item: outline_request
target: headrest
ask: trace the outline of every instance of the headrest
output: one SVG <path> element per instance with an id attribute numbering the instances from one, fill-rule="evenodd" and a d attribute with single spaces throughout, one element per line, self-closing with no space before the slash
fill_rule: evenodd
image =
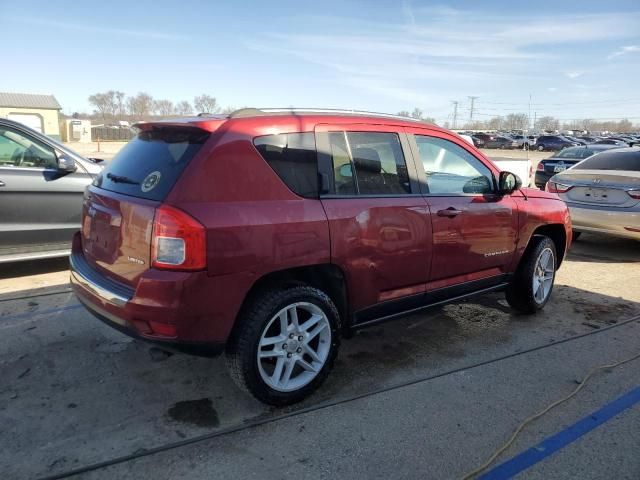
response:
<path id="1" fill-rule="evenodd" d="M 366 171 L 378 174 L 381 172 L 381 161 L 378 152 L 372 148 L 356 148 L 352 150 L 353 161 L 357 171 L 367 170 Z"/>

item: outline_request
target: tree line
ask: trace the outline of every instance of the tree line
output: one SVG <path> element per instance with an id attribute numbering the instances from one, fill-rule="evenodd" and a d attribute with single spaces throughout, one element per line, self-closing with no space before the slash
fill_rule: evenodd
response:
<path id="1" fill-rule="evenodd" d="M 192 102 L 184 100 L 175 103 L 167 99 L 154 99 L 149 93 L 141 92 L 133 96 L 126 96 L 124 92 L 114 90 L 110 90 L 105 92 L 93 94 L 88 97 L 88 102 L 94 108 L 94 116 L 106 123 L 112 121 L 127 119 L 136 120 L 144 120 L 155 117 L 185 116 L 200 113 L 227 113 L 230 109 L 222 109 L 218 103 L 216 98 L 208 94 L 204 94 L 194 97 Z"/>
<path id="2" fill-rule="evenodd" d="M 637 129 L 628 119 L 615 120 L 579 119 L 563 121 L 552 116 L 544 116 L 532 120 L 534 131 L 549 131 L 572 130 L 627 132 Z M 530 123 L 528 114 L 524 113 L 514 113 L 503 116 L 495 116 L 489 119 L 467 122 L 457 128 L 476 130 L 523 130 L 530 129 Z M 451 122 L 445 122 L 444 128 L 452 128 Z"/>
<path id="3" fill-rule="evenodd" d="M 232 107 L 222 108 L 215 97 L 205 94 L 194 97 L 192 101 L 184 100 L 176 102 L 166 99 L 154 99 L 149 93 L 141 92 L 133 96 L 126 96 L 124 92 L 114 90 L 110 90 L 105 92 L 93 94 L 88 97 L 89 104 L 94 108 L 94 117 L 106 123 L 123 119 L 134 120 L 147 120 L 153 117 L 187 116 L 202 113 L 229 113 L 233 111 Z M 634 130 L 634 125 L 627 119 L 616 120 L 578 119 L 563 122 L 552 116 L 545 116 L 536 118 L 533 126 L 535 131 L 577 130 L 627 132 Z M 458 128 L 478 130 L 522 130 L 530 128 L 530 119 L 527 113 L 511 113 L 505 116 L 495 116 L 486 120 L 477 120 L 454 126 Z M 402 110 L 396 114 L 428 123 L 436 124 L 435 119 L 426 115 L 421 109 L 416 107 L 412 111 Z M 441 125 L 447 128 L 454 128 L 448 121 Z"/>

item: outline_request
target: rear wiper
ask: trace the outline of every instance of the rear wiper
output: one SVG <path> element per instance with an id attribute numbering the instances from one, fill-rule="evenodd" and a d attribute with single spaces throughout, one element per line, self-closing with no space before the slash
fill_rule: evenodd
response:
<path id="1" fill-rule="evenodd" d="M 131 179 L 125 176 L 121 176 L 110 173 L 107 173 L 106 175 L 108 179 L 109 179 L 115 183 L 124 183 L 136 185 L 140 184 L 140 182 Z"/>

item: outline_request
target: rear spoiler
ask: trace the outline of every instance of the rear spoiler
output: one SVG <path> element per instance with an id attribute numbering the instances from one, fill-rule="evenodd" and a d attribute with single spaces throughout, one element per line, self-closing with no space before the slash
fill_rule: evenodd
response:
<path id="1" fill-rule="evenodd" d="M 227 120 L 227 116 L 217 116 L 215 117 L 204 117 L 182 118 L 146 122 L 146 121 L 135 122 L 132 126 L 132 128 L 142 131 L 148 131 L 157 128 L 189 128 L 198 129 L 210 133 L 216 130 Z"/>

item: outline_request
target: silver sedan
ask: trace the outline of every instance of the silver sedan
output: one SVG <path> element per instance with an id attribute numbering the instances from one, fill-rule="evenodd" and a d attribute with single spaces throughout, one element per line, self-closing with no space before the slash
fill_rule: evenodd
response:
<path id="1" fill-rule="evenodd" d="M 552 177 L 547 184 L 547 191 L 557 193 L 569 206 L 574 232 L 596 232 L 640 240 L 640 147 L 609 150 L 592 156 L 561 173 Z"/>

